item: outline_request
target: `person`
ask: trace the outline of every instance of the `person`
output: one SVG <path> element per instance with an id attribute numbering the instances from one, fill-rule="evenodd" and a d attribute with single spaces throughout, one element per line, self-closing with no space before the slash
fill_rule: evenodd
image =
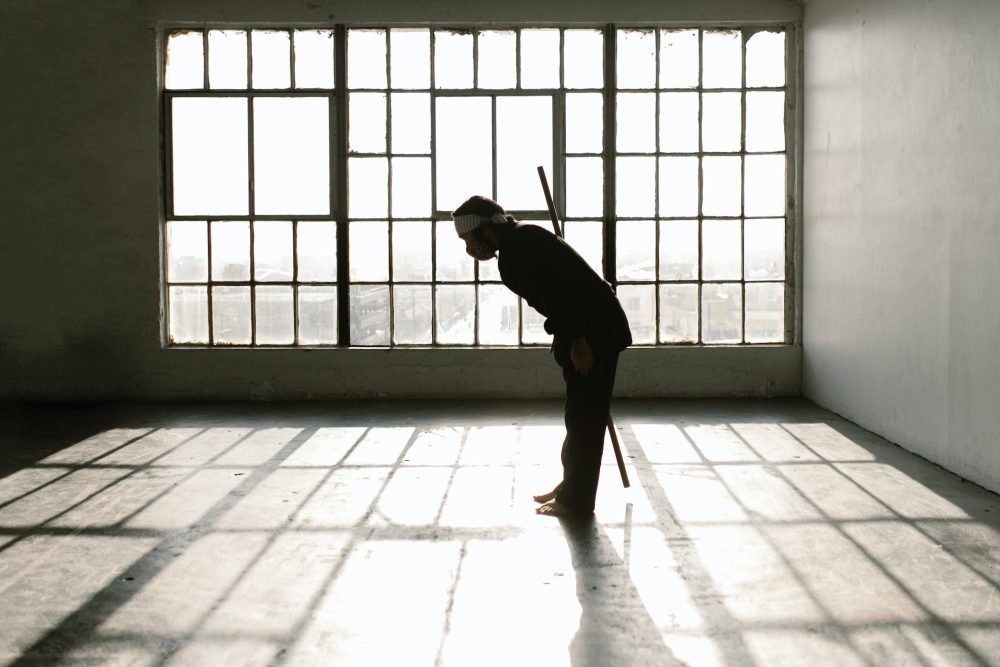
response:
<path id="1" fill-rule="evenodd" d="M 619 354 L 633 342 L 627 318 L 613 290 L 571 246 L 551 232 L 539 226 L 519 223 L 492 199 L 477 195 L 468 199 L 452 213 L 456 231 L 466 245 L 466 252 L 480 262 L 497 258 L 501 282 L 546 318 L 545 331 L 553 335 L 552 354 L 561 368 L 566 387 L 565 418 L 566 433 L 561 452 L 563 480 L 550 492 L 534 496 L 539 514 L 557 516 L 593 513 L 609 413 Z"/>

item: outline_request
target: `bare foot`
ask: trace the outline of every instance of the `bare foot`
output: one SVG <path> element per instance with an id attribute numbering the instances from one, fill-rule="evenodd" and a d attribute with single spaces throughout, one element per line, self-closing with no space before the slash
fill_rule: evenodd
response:
<path id="1" fill-rule="evenodd" d="M 533 496 L 533 500 L 538 503 L 547 503 L 555 499 L 557 494 L 556 489 L 547 493 L 542 494 Z"/>
<path id="2" fill-rule="evenodd" d="M 553 499 L 536 508 L 536 514 L 559 517 L 560 516 L 567 516 L 572 514 L 571 510 L 557 501 Z"/>

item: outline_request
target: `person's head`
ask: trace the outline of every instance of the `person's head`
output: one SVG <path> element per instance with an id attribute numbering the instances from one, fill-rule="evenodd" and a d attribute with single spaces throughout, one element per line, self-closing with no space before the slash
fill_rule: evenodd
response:
<path id="1" fill-rule="evenodd" d="M 466 245 L 466 252 L 477 260 L 484 261 L 493 258 L 499 247 L 498 236 L 493 226 L 508 224 L 513 220 L 496 201 L 480 195 L 474 195 L 468 199 L 452 213 L 457 233 Z"/>

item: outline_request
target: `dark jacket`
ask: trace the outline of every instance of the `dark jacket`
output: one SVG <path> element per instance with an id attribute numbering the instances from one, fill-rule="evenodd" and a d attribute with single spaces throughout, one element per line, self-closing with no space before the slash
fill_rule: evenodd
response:
<path id="1" fill-rule="evenodd" d="M 503 225 L 498 262 L 502 282 L 546 318 L 545 331 L 554 335 L 556 347 L 581 336 L 586 337 L 589 346 L 607 350 L 620 351 L 631 345 L 632 340 L 626 316 L 613 290 L 572 247 L 552 233 L 538 226 L 516 224 Z"/>

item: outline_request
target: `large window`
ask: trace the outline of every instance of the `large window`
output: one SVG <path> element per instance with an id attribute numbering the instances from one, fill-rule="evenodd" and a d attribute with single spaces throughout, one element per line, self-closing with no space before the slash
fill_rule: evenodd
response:
<path id="1" fill-rule="evenodd" d="M 790 316 L 786 280 L 789 160 L 786 150 L 789 123 L 785 29 L 499 28 L 495 29 L 339 28 L 327 30 L 231 29 L 176 30 L 166 34 L 164 85 L 166 192 L 165 263 L 168 341 L 172 345 L 303 346 L 515 346 L 547 343 L 540 317 L 500 284 L 495 262 L 475 263 L 455 235 L 449 213 L 471 194 L 490 195 L 523 221 L 549 226 L 535 167 L 545 167 L 564 218 L 566 238 L 618 291 L 638 344 L 732 344 L 785 342 Z"/>

